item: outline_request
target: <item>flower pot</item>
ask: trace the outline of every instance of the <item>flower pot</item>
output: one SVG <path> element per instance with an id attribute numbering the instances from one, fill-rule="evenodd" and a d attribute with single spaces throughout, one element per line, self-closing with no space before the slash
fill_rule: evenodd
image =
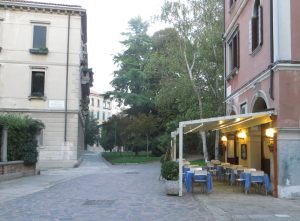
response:
<path id="1" fill-rule="evenodd" d="M 178 195 L 179 193 L 179 181 L 177 180 L 165 180 L 165 191 L 167 195 Z"/>

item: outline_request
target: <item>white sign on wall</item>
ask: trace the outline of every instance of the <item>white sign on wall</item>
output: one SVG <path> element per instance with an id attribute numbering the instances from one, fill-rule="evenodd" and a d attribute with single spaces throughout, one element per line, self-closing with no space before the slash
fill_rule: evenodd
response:
<path id="1" fill-rule="evenodd" d="M 63 109 L 65 108 L 65 104 L 64 100 L 49 100 L 49 108 L 52 109 Z"/>

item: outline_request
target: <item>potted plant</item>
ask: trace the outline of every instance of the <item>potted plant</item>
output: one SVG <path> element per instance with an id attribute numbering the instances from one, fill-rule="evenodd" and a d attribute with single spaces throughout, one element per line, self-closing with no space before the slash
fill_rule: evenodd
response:
<path id="1" fill-rule="evenodd" d="M 166 161 L 162 163 L 161 170 L 161 176 L 164 178 L 165 182 L 165 186 L 166 194 L 169 195 L 178 195 L 179 191 L 179 182 L 178 178 L 179 174 L 179 167 L 177 162 L 171 161 Z"/>

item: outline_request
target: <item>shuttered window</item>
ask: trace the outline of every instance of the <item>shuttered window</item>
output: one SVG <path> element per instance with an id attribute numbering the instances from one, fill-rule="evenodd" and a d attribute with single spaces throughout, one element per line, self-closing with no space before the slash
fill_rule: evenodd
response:
<path id="1" fill-rule="evenodd" d="M 234 70 L 239 68 L 239 64 L 240 60 L 239 56 L 240 56 L 239 36 L 239 32 L 237 31 L 236 31 L 233 36 L 229 42 L 229 61 L 230 72 L 232 72 Z"/>
<path id="2" fill-rule="evenodd" d="M 259 0 L 256 0 L 255 4 L 254 5 L 254 10 L 253 17 L 250 19 L 249 24 L 249 53 L 251 54 L 258 48 L 262 46 L 263 42 L 263 9 L 261 5 Z"/>
<path id="3" fill-rule="evenodd" d="M 36 25 L 34 26 L 33 37 L 33 48 L 46 48 L 46 39 L 47 27 L 45 26 Z"/>

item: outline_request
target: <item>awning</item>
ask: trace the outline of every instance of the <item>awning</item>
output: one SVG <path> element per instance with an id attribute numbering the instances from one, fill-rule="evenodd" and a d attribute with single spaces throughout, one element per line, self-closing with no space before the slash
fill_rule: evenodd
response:
<path id="1" fill-rule="evenodd" d="M 234 115 L 218 117 L 203 119 L 187 121 L 180 122 L 181 126 L 182 124 L 184 134 L 191 133 L 206 131 L 213 130 L 220 130 L 224 133 L 239 130 L 239 129 L 251 127 L 272 122 L 271 116 L 274 115 L 274 111 L 267 111 L 265 112 L 252 113 L 246 114 Z"/>

